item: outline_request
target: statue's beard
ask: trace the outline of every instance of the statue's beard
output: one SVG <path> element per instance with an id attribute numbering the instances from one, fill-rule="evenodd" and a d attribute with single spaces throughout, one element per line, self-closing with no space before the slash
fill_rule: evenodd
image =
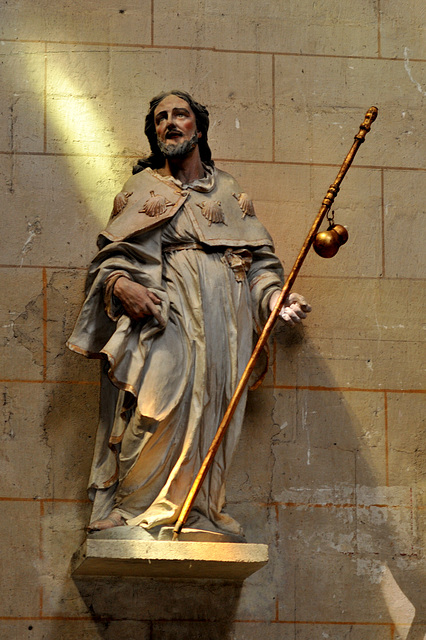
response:
<path id="1" fill-rule="evenodd" d="M 194 149 L 198 143 L 198 132 L 195 132 L 193 136 L 189 139 L 177 144 L 168 144 L 162 141 L 157 138 L 157 143 L 160 150 L 162 154 L 168 158 L 180 158 L 184 157 L 190 153 Z"/>

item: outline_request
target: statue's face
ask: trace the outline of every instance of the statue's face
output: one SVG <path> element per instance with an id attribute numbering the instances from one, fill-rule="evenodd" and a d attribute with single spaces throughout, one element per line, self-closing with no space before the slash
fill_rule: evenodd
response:
<path id="1" fill-rule="evenodd" d="M 176 95 L 170 94 L 159 103 L 154 112 L 154 120 L 158 143 L 161 150 L 166 156 L 173 156 L 184 155 L 193 149 L 196 145 L 201 134 L 197 131 L 195 115 L 187 102 Z"/>

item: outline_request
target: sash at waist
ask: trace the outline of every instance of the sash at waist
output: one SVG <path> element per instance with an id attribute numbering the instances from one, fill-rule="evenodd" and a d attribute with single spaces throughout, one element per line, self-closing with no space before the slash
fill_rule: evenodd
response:
<path id="1" fill-rule="evenodd" d="M 163 246 L 163 253 L 169 254 L 177 251 L 188 250 L 199 250 L 209 254 L 214 253 L 223 253 L 222 261 L 229 266 L 234 273 L 237 282 L 242 282 L 252 263 L 253 257 L 251 252 L 246 249 L 235 249 L 224 247 L 212 247 L 195 242 L 187 243 L 167 245 Z"/>

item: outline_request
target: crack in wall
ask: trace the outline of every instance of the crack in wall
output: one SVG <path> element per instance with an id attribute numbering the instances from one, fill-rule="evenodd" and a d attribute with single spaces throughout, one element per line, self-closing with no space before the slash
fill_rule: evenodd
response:
<path id="1" fill-rule="evenodd" d="M 8 182 L 8 188 L 10 193 L 14 194 L 15 190 L 14 186 L 15 166 L 15 127 L 17 120 L 17 116 L 15 112 L 15 107 L 20 99 L 21 95 L 14 94 L 14 98 L 9 108 L 10 114 L 9 136 L 10 148 L 12 155 L 12 163 L 10 180 Z"/>
<path id="2" fill-rule="evenodd" d="M 422 85 L 414 79 L 410 65 L 410 61 L 408 55 L 409 51 L 407 47 L 405 47 L 404 50 L 404 67 L 411 82 L 415 85 L 417 89 L 422 95 L 426 97 L 426 90 L 423 90 Z"/>
<path id="3" fill-rule="evenodd" d="M 54 446 L 49 441 L 50 428 L 48 430 L 48 424 L 49 416 L 53 410 L 52 400 L 49 399 L 45 415 L 45 420 L 42 426 L 42 432 L 40 438 L 41 442 L 43 443 L 48 451 L 48 458 L 46 463 L 45 484 L 45 490 L 47 496 L 50 492 L 53 497 L 55 494 L 55 473 L 53 473 L 53 464 Z"/>
<path id="4" fill-rule="evenodd" d="M 11 423 L 14 413 L 10 406 L 10 401 L 8 395 L 8 388 L 3 392 L 3 414 L 4 428 L 0 440 L 5 441 L 10 440 L 14 440 L 16 436 L 15 432 Z"/>

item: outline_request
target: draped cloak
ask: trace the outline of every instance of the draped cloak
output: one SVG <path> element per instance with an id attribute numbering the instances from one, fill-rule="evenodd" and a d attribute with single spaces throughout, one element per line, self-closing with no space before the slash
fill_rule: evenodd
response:
<path id="1" fill-rule="evenodd" d="M 207 177 L 185 185 L 172 178 L 164 178 L 149 168 L 128 179 L 123 189 L 131 194 L 123 211 L 113 218 L 98 239 L 99 252 L 90 266 L 86 286 L 86 298 L 68 345 L 70 349 L 87 356 L 105 358 L 101 384 L 100 418 L 89 485 L 89 495 L 94 501 L 93 519 L 106 517 L 113 507 L 131 524 L 148 528 L 173 524 L 177 519 L 188 491 L 198 471 L 252 351 L 253 327 L 263 324 L 269 314 L 268 301 L 273 292 L 282 287 L 283 273 L 269 234 L 255 216 L 252 204 L 230 175 L 216 169 L 207 169 Z M 246 401 L 245 391 L 193 508 L 221 530 L 239 534 L 241 528 L 223 509 L 225 502 L 225 477 L 242 425 Z M 112 291 L 113 283 L 121 275 L 145 286 L 161 299 L 160 312 L 166 323 L 164 328 L 152 317 L 136 320 L 128 318 Z"/>

